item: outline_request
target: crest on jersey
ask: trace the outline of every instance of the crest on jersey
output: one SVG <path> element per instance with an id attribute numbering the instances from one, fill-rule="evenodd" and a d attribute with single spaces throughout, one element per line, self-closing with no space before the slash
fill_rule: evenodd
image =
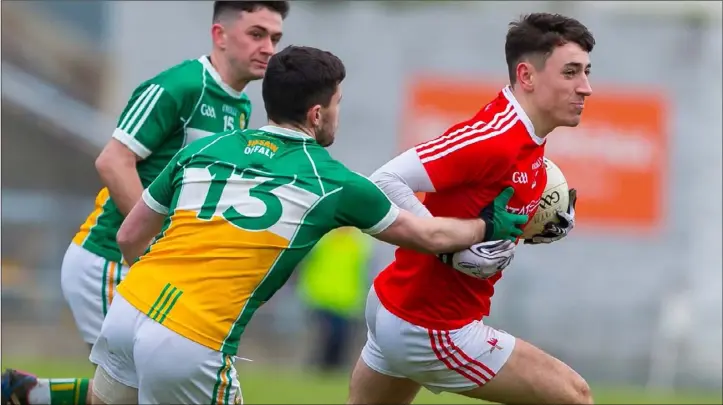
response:
<path id="1" fill-rule="evenodd" d="M 246 127 L 246 116 L 244 112 L 242 112 L 239 117 L 239 126 L 242 130 L 243 129 Z"/>

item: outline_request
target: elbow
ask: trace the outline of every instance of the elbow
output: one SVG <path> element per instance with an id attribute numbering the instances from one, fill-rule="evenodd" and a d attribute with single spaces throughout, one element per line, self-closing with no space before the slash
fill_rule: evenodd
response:
<path id="1" fill-rule="evenodd" d="M 123 162 L 115 158 L 110 154 L 109 154 L 104 151 L 95 159 L 95 167 L 97 172 L 102 180 L 106 182 L 111 175 Z"/>
<path id="2" fill-rule="evenodd" d="M 370 180 L 381 189 L 384 190 L 384 188 L 388 180 L 388 173 L 385 172 L 380 169 L 376 171 L 369 176 L 369 180 Z"/>
<path id="3" fill-rule="evenodd" d="M 102 180 L 108 179 L 114 172 L 128 168 L 135 168 L 136 160 L 131 156 L 126 156 L 122 154 L 113 153 L 107 150 L 103 150 L 94 162 L 96 170 Z"/>
<path id="4" fill-rule="evenodd" d="M 95 166 L 96 170 L 101 177 L 102 179 L 104 176 L 104 174 L 108 172 L 110 165 L 108 161 L 107 155 L 105 153 L 101 153 L 96 159 L 95 162 Z"/>
<path id="5" fill-rule="evenodd" d="M 132 239 L 130 233 L 125 227 L 121 226 L 119 230 L 116 235 L 116 241 L 121 251 L 125 251 L 128 246 L 132 244 Z"/>
<path id="6" fill-rule="evenodd" d="M 403 177 L 396 173 L 386 170 L 382 167 L 370 175 L 369 179 L 376 185 L 386 193 L 400 187 L 409 187 Z"/>
<path id="7" fill-rule="evenodd" d="M 138 242 L 138 232 L 134 232 L 133 228 L 128 222 L 127 217 L 121 225 L 116 235 L 116 241 L 121 251 L 124 253 L 130 249 Z"/>
<path id="8" fill-rule="evenodd" d="M 133 246 L 134 242 L 133 242 L 131 234 L 125 229 L 122 226 L 116 234 L 116 241 L 119 249 L 123 258 L 131 264 L 134 257 L 132 252 L 134 248 Z"/>

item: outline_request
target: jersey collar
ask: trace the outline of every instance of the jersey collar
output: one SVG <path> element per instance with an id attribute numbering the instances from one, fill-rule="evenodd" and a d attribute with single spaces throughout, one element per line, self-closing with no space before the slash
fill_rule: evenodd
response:
<path id="1" fill-rule="evenodd" d="M 281 136 L 298 140 L 304 140 L 302 141 L 311 140 L 315 140 L 312 137 L 302 132 L 272 125 L 267 125 L 259 128 L 259 130 Z"/>
<path id="2" fill-rule="evenodd" d="M 208 56 L 204 55 L 197 60 L 202 64 L 204 68 L 219 86 L 225 92 L 229 95 L 235 98 L 241 98 L 244 89 L 240 91 L 235 90 L 227 84 L 221 79 L 220 75 L 210 62 Z"/>
<path id="3" fill-rule="evenodd" d="M 505 97 L 508 101 L 513 107 L 517 114 L 520 118 L 525 126 L 529 134 L 532 139 L 536 144 L 541 145 L 545 143 L 545 139 L 540 137 L 536 135 L 534 127 L 531 121 L 516 99 L 514 95 L 510 86 L 504 87 L 502 92 Z"/>

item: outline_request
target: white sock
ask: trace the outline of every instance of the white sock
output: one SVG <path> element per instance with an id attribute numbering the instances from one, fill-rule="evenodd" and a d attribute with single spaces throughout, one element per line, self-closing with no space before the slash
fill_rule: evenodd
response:
<path id="1" fill-rule="evenodd" d="M 51 398 L 50 381 L 47 379 L 37 379 L 37 385 L 30 390 L 28 394 L 28 402 L 32 405 L 51 405 Z"/>

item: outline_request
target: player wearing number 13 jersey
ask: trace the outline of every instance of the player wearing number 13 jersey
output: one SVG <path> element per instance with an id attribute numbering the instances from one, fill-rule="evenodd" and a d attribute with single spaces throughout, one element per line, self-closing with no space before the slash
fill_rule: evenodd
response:
<path id="1" fill-rule="evenodd" d="M 150 209 L 167 216 L 159 239 L 132 268 L 117 290 L 132 306 L 167 328 L 200 344 L 229 355 L 235 355 L 241 334 L 255 311 L 285 283 L 296 265 L 328 230 L 341 226 L 356 226 L 374 235 L 389 226 L 396 217 L 396 207 L 367 179 L 346 169 L 331 158 L 326 150 L 304 133 L 274 126 L 266 126 L 258 130 L 233 131 L 196 142 L 178 154 L 144 193 L 143 200 Z M 379 197 L 370 201 L 364 197 L 369 194 Z"/>
<path id="2" fill-rule="evenodd" d="M 234 130 L 198 140 L 181 150 L 144 192 L 142 198 L 121 225 L 117 238 L 125 258 L 140 257 L 120 284 L 90 357 L 98 366 L 93 391 L 102 403 L 122 403 L 135 395 L 140 403 L 233 403 L 241 400 L 233 362 L 242 335 L 254 313 L 286 282 L 293 270 L 324 234 L 338 227 L 354 226 L 384 241 L 433 252 L 464 248 L 485 239 L 486 224 L 479 219 L 417 218 L 398 209 L 374 183 L 332 159 L 324 147 L 332 143 L 337 124 L 344 67 L 337 57 L 314 48 L 290 47 L 271 58 L 263 85 L 263 96 L 270 124 L 258 130 Z"/>

